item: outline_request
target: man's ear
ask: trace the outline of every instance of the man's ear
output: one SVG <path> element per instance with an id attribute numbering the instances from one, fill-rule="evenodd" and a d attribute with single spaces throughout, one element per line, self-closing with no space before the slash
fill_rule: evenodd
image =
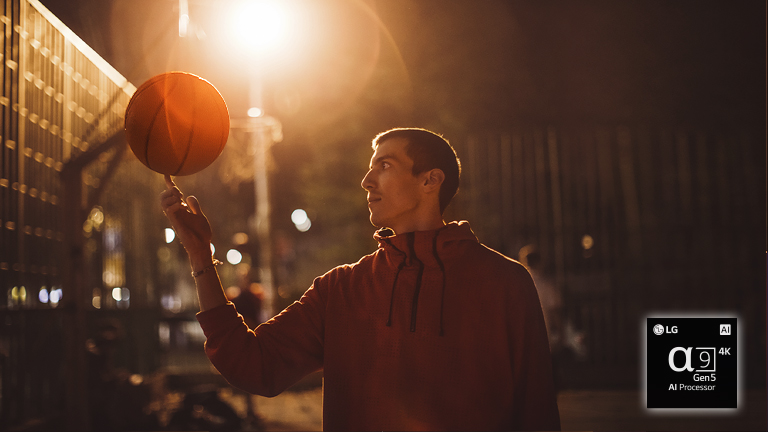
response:
<path id="1" fill-rule="evenodd" d="M 445 179 L 445 173 L 440 169 L 436 168 L 427 172 L 425 176 L 423 185 L 426 192 L 430 192 L 433 190 L 438 190 Z"/>

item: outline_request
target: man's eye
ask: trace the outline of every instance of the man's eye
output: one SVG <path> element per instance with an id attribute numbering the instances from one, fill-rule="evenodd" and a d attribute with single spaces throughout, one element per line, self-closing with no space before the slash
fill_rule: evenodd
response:
<path id="1" fill-rule="evenodd" d="M 387 162 L 382 162 L 382 168 L 386 169 L 390 167 L 391 165 Z"/>

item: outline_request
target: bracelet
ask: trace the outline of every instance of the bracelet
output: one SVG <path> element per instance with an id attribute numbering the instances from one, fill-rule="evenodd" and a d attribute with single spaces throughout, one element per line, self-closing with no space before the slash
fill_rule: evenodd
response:
<path id="1" fill-rule="evenodd" d="M 192 277 L 195 278 L 209 271 L 210 270 L 215 269 L 215 265 L 216 266 L 223 264 L 222 262 L 214 258 L 212 263 L 206 266 L 200 270 L 191 272 Z"/>

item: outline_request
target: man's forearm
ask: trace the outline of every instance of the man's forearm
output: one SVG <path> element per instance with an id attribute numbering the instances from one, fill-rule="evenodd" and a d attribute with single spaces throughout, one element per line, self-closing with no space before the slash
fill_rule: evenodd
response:
<path id="1" fill-rule="evenodd" d="M 213 260 L 209 254 L 207 257 L 203 256 L 190 257 L 190 261 L 193 274 L 196 274 L 195 279 L 200 309 L 202 311 L 206 311 L 222 305 L 226 304 L 228 300 L 225 294 Z"/>

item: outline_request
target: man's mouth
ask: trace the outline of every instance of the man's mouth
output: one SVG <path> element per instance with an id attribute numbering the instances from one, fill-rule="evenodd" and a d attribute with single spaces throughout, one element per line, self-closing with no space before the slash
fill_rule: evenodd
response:
<path id="1" fill-rule="evenodd" d="M 368 203 L 369 205 L 375 202 L 381 201 L 381 197 L 375 196 L 370 196 L 372 197 L 368 197 Z"/>

